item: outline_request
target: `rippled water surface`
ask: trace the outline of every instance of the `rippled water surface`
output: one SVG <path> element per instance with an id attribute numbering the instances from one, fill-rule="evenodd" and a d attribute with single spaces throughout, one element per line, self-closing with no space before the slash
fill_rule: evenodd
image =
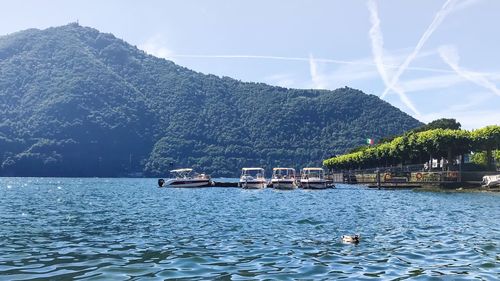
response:
<path id="1" fill-rule="evenodd" d="M 500 195 L 491 193 L 456 193 L 377 190 L 341 185 L 336 189 L 309 191 L 244 190 L 233 188 L 180 189 L 156 188 L 156 179 L 74 179 L 0 178 L 0 280 L 45 279 L 131 280 L 198 279 L 236 280 L 247 279 L 367 279 L 468 280 L 473 279 L 500 280 Z M 359 232 L 363 238 L 359 245 L 342 244 L 340 235 Z"/>

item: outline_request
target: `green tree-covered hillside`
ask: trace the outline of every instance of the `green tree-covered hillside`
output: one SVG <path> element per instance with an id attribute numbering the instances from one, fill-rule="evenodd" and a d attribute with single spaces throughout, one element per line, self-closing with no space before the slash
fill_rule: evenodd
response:
<path id="1" fill-rule="evenodd" d="M 291 166 L 297 168 L 308 165 L 321 166 L 322 159 L 360 145 L 368 138 L 377 138 L 398 134 L 421 125 L 418 121 L 378 98 L 347 87 L 332 91 L 290 89 L 258 83 L 248 83 L 229 78 L 202 74 L 177 65 L 170 61 L 153 57 L 115 37 L 77 24 L 41 30 L 32 29 L 0 37 L 0 175 L 36 176 L 120 176 L 140 172 L 153 176 L 164 176 L 169 168 L 189 166 L 219 176 L 236 176 L 242 166 Z"/>

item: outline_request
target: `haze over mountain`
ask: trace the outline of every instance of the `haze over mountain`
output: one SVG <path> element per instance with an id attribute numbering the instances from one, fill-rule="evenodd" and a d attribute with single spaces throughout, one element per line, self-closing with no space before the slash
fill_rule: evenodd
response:
<path id="1" fill-rule="evenodd" d="M 112 35 L 73 23 L 68 25 L 43 30 L 31 29 L 0 37 L 0 175 L 32 176 L 120 176 L 140 172 L 153 176 L 165 176 L 167 170 L 173 167 L 191 167 L 219 176 L 236 176 L 242 166 L 286 166 L 299 167 L 320 165 L 323 159 L 364 143 L 366 138 L 378 138 L 398 134 L 422 124 L 418 121 L 375 96 L 350 88 L 341 88 L 334 91 L 289 89 L 199 73 L 177 65 L 170 61 L 151 56 Z"/>

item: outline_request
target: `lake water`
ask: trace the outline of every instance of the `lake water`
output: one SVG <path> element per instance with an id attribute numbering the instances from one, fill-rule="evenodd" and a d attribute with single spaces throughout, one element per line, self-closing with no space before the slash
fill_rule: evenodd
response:
<path id="1" fill-rule="evenodd" d="M 200 279 L 234 280 L 251 279 L 362 279 L 468 280 L 473 279 L 500 280 L 500 194 L 486 193 L 458 193 L 374 190 L 354 186 L 340 185 L 335 189 L 312 191 L 243 190 L 235 188 L 176 189 L 156 187 L 156 179 L 106 179 L 0 178 L 0 280 L 43 279 L 129 280 Z M 362 234 L 362 241 L 358 245 L 342 244 L 340 236 L 353 233 Z"/>

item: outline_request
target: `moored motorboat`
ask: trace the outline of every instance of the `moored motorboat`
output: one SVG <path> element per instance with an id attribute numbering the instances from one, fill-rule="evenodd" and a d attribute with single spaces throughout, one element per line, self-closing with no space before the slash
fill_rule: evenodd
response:
<path id="1" fill-rule="evenodd" d="M 307 189 L 324 189 L 328 187 L 327 182 L 325 179 L 325 174 L 323 169 L 321 168 L 304 168 L 301 173 L 301 177 L 300 182 L 302 188 Z"/>
<path id="2" fill-rule="evenodd" d="M 500 188 L 500 174 L 498 175 L 496 175 L 484 176 L 482 180 L 482 186 L 485 187 L 494 187 L 499 186 Z"/>
<path id="3" fill-rule="evenodd" d="M 293 189 L 297 188 L 297 185 L 295 169 L 291 168 L 273 168 L 273 172 L 271 180 L 271 184 L 273 188 L 278 189 Z"/>
<path id="4" fill-rule="evenodd" d="M 160 187 L 203 187 L 211 185 L 211 179 L 209 175 L 203 174 L 198 174 L 194 172 L 192 168 L 185 168 L 179 169 L 169 171 L 175 176 L 172 178 L 165 180 L 161 179 L 157 181 Z"/>
<path id="5" fill-rule="evenodd" d="M 265 177 L 265 173 L 263 168 L 243 168 L 239 182 L 239 186 L 245 189 L 259 189 L 264 188 L 268 185 L 267 184 Z"/>

